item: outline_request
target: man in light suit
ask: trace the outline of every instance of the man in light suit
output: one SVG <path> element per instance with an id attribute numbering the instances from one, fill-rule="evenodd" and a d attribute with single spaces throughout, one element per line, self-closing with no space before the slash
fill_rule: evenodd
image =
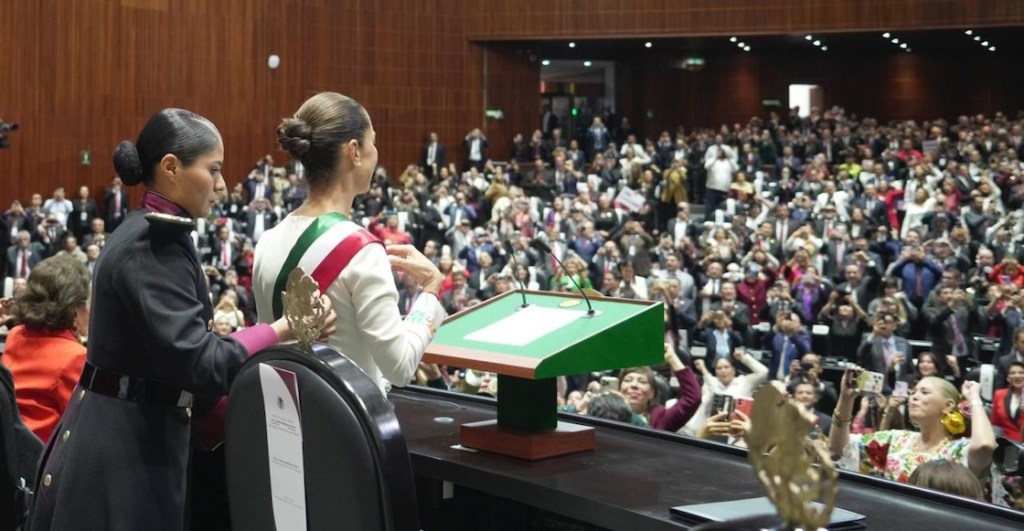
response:
<path id="1" fill-rule="evenodd" d="M 907 381 L 914 373 L 911 348 L 909 344 L 905 339 L 894 334 L 895 330 L 898 325 L 898 317 L 890 313 L 880 312 L 874 315 L 872 333 L 863 341 L 858 349 L 858 365 L 866 370 L 879 373 L 885 376 L 885 392 L 891 392 L 893 386 L 896 381 Z"/>

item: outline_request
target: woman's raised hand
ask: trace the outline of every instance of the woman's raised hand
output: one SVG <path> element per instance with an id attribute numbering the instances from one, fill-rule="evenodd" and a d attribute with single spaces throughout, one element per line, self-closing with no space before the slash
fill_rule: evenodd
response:
<path id="1" fill-rule="evenodd" d="M 399 245 L 388 245 L 386 249 L 392 269 L 400 271 L 410 275 L 427 292 L 437 295 L 444 277 L 433 263 L 412 245 L 401 244 Z"/>

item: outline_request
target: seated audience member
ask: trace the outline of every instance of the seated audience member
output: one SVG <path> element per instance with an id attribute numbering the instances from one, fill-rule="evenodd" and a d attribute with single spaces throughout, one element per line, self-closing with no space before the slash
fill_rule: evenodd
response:
<path id="1" fill-rule="evenodd" d="M 1024 429 L 1024 363 L 1015 361 L 1010 363 L 1007 375 L 1007 381 L 1008 387 L 996 390 L 993 395 L 992 404 L 991 421 L 993 426 L 1001 429 L 1003 437 L 1018 443 L 1022 443 L 1022 429 Z"/>
<path id="2" fill-rule="evenodd" d="M 932 460 L 922 464 L 915 469 L 908 479 L 909 484 L 984 502 L 983 488 L 975 474 L 965 466 L 957 462 L 946 460 Z"/>
<path id="3" fill-rule="evenodd" d="M 242 312 L 238 307 L 238 295 L 233 289 L 225 289 L 221 294 L 220 298 L 217 305 L 214 309 L 214 320 L 223 319 L 231 326 L 232 331 L 244 328 L 245 324 L 244 316 Z"/>
<path id="4" fill-rule="evenodd" d="M 980 476 L 988 472 L 996 445 L 994 433 L 980 396 L 980 385 L 976 382 L 965 382 L 962 396 L 951 383 L 938 378 L 928 377 L 917 383 L 909 400 L 909 420 L 919 431 L 887 430 L 850 437 L 853 403 L 857 393 L 856 380 L 861 368 L 848 368 L 844 374 L 841 384 L 839 403 L 834 413 L 829 445 L 832 456 L 840 467 L 905 483 L 918 466 L 930 460 L 948 460 L 967 466 L 973 474 Z M 964 437 L 967 420 L 960 412 L 961 408 L 970 411 L 970 437 Z M 961 400 L 965 397 L 969 405 L 961 406 Z"/>
<path id="5" fill-rule="evenodd" d="M 666 344 L 664 357 L 679 384 L 679 395 L 676 402 L 670 407 L 663 406 L 655 381 L 654 371 L 647 367 L 638 367 L 623 369 L 620 374 L 620 391 L 626 399 L 634 413 L 640 415 L 652 428 L 669 431 L 675 431 L 682 427 L 695 413 L 700 405 L 700 387 L 692 371 L 682 363 L 671 344 Z"/>
<path id="6" fill-rule="evenodd" d="M 647 426 L 646 420 L 641 416 L 633 412 L 627 401 L 623 395 L 616 391 L 610 391 L 591 396 L 586 407 L 586 414 L 590 416 L 598 417 L 632 424 L 640 426 Z"/>
<path id="7" fill-rule="evenodd" d="M 88 272 L 82 263 L 71 257 L 61 256 L 42 261 L 32 271 L 25 289 L 16 297 L 15 318 L 19 325 L 12 329 L 8 336 L 3 357 L 14 378 L 18 407 L 27 426 L 42 440 L 47 441 L 66 408 L 84 367 L 86 349 L 80 340 L 77 323 L 87 314 L 90 282 Z"/>
<path id="8" fill-rule="evenodd" d="M 928 376 L 933 376 L 947 380 L 955 386 L 962 383 L 961 372 L 958 362 L 955 356 L 950 355 L 943 358 L 930 351 L 924 351 L 918 354 L 915 370 L 912 377 L 908 380 L 911 387 L 919 381 Z"/>

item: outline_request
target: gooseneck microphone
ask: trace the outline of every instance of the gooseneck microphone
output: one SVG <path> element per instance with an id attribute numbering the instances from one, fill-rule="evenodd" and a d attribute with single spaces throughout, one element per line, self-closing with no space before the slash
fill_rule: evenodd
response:
<path id="1" fill-rule="evenodd" d="M 517 282 L 520 293 L 522 297 L 522 304 L 520 308 L 525 308 L 529 306 L 526 299 L 525 290 L 525 285 L 515 272 L 519 264 L 515 256 L 515 253 L 511 243 L 509 240 L 503 240 L 502 242 L 516 267 L 513 268 L 513 277 Z"/>
<path id="2" fill-rule="evenodd" d="M 571 274 L 569 274 L 561 260 L 560 261 L 549 245 L 543 241 L 538 239 L 534 239 L 530 241 L 530 246 L 548 254 L 554 259 L 561 269 L 568 277 L 585 301 L 587 305 L 588 309 L 587 315 L 592 317 L 595 313 L 589 298 Z"/>

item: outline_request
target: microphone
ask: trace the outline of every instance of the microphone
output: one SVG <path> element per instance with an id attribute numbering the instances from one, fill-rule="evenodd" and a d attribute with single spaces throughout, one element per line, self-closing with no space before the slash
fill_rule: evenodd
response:
<path id="1" fill-rule="evenodd" d="M 561 269 L 568 277 L 585 301 L 588 307 L 587 315 L 592 317 L 595 313 L 589 298 L 574 278 L 569 274 L 564 265 L 558 258 L 547 243 L 538 239 L 534 239 L 530 241 L 530 246 L 548 254 L 554 259 Z"/>
<path id="2" fill-rule="evenodd" d="M 515 269 L 519 266 L 517 259 L 516 259 L 514 250 L 510 241 L 506 239 L 502 241 L 502 242 L 516 267 L 513 270 L 513 276 L 518 283 L 520 293 L 522 297 L 522 304 L 520 308 L 525 308 L 529 306 L 526 299 L 524 282 L 516 276 Z"/>

